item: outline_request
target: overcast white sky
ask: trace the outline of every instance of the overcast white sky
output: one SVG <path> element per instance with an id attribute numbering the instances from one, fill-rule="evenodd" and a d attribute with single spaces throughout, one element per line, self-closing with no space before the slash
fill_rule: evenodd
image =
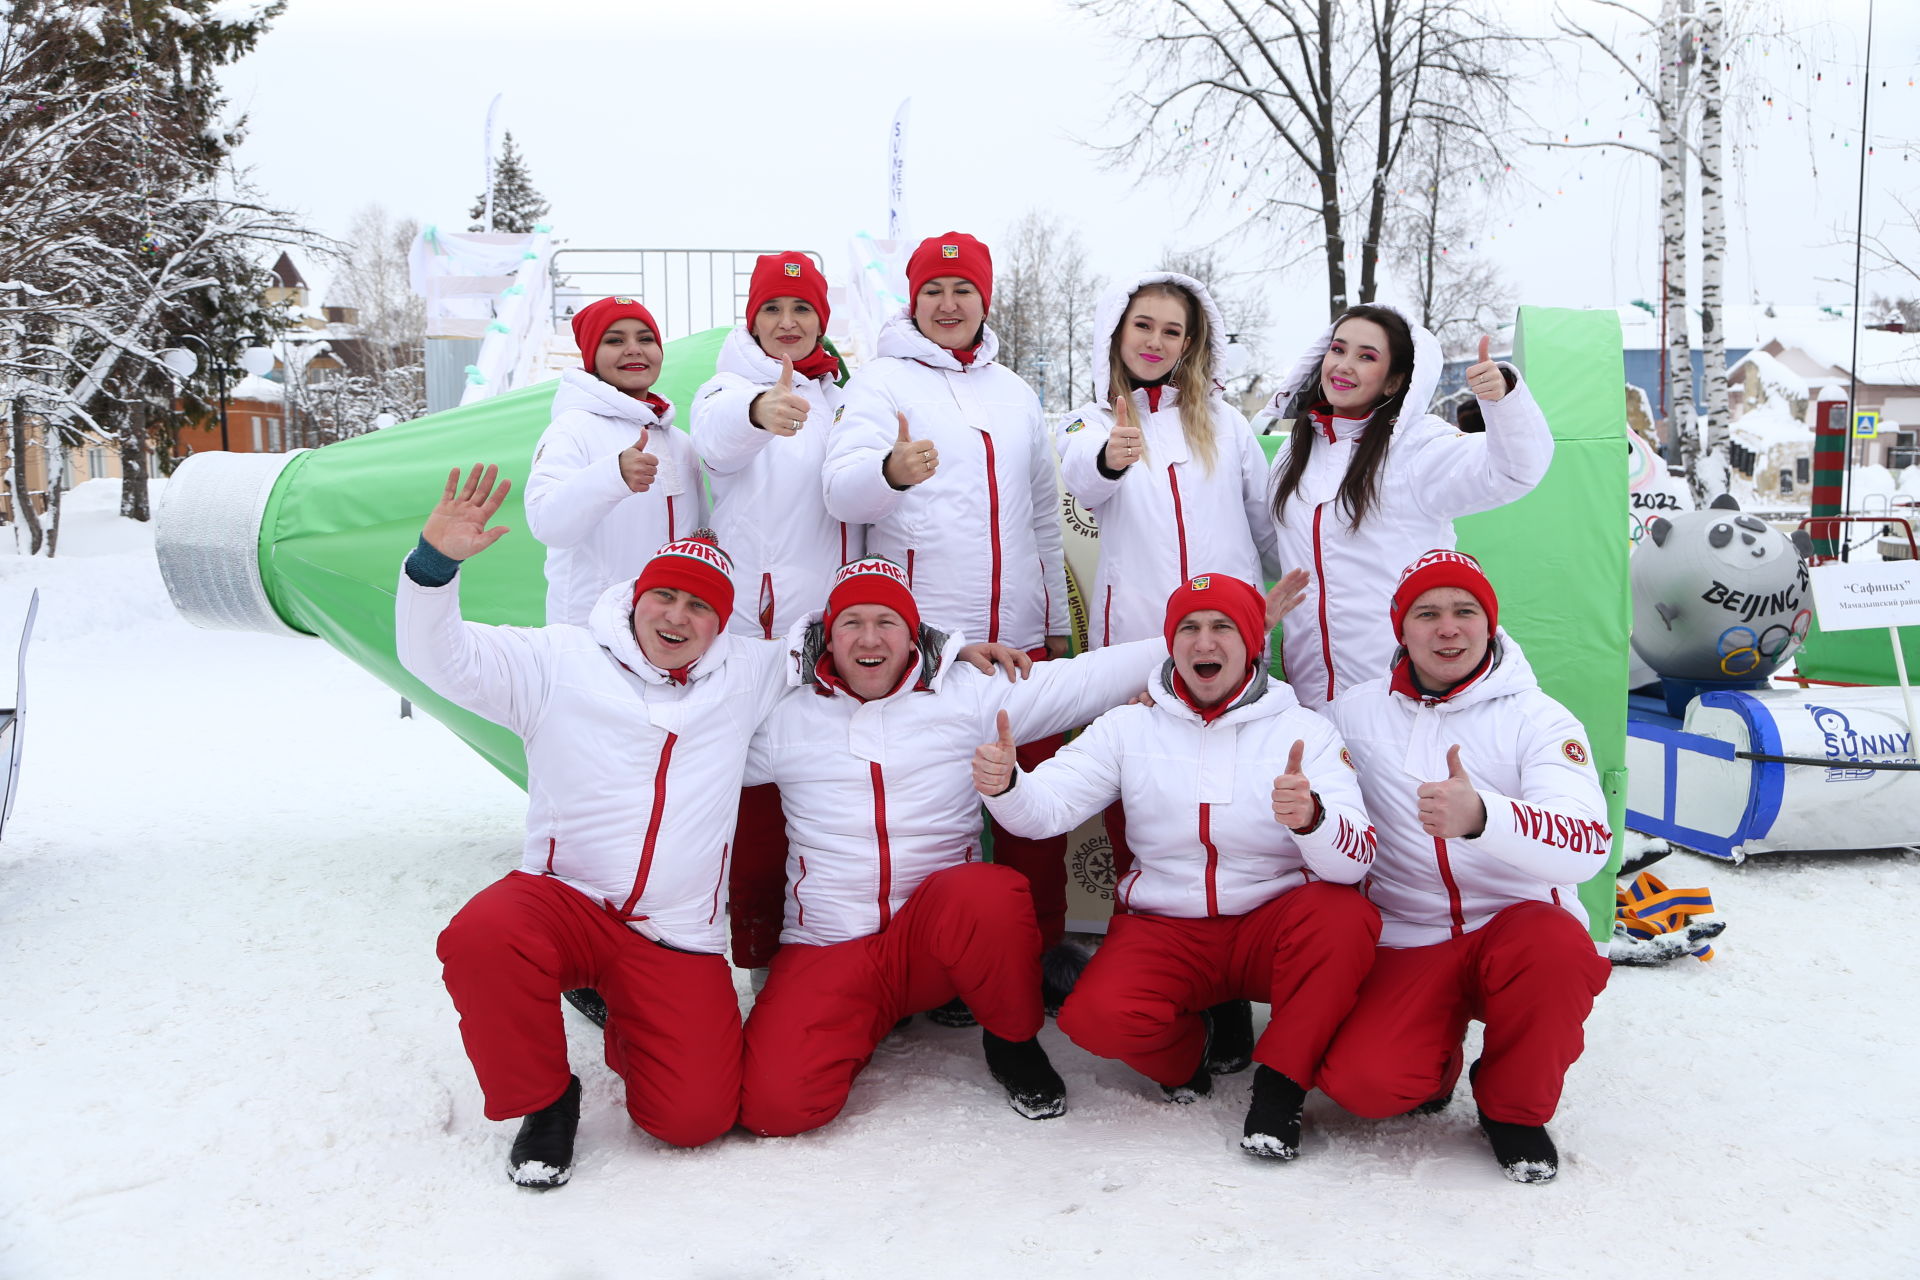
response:
<path id="1" fill-rule="evenodd" d="M 1118 38 L 1055 0 L 980 0 L 939 6 L 876 0 L 612 4 L 575 0 L 294 0 L 256 52 L 225 75 L 233 105 L 252 119 L 241 158 L 273 201 L 305 211 L 317 229 L 339 235 L 364 203 L 458 229 L 481 182 L 482 128 L 489 99 L 504 92 L 499 124 L 513 131 L 552 210 L 554 231 L 578 246 L 813 248 L 838 277 L 851 233 L 886 229 L 886 130 L 901 98 L 913 98 L 907 161 L 908 217 L 916 236 L 960 228 L 991 242 L 1027 208 L 1050 210 L 1082 229 L 1097 269 L 1113 277 L 1154 266 L 1162 247 L 1206 243 L 1227 225 L 1218 203 L 1197 213 L 1195 188 L 1107 169 L 1083 141 L 1116 138 L 1115 99 L 1136 73 Z M 1854 201 L 1866 0 L 1794 0 L 1765 7 L 1795 42 L 1765 40 L 1734 51 L 1747 87 L 1731 103 L 1734 139 L 1729 300 L 1784 303 L 1848 301 Z M 1521 149 L 1514 182 L 1475 247 L 1495 254 L 1523 304 L 1605 307 L 1658 293 L 1654 163 L 1616 151 Z M 1895 196 L 1920 206 L 1920 5 L 1880 2 L 1876 14 L 1868 228 L 1898 215 Z M 1565 49 L 1559 74 L 1529 67 L 1523 109 L 1574 141 L 1647 134 L 1629 90 L 1592 51 Z M 1232 248 L 1231 261 L 1271 299 L 1274 362 L 1324 323 L 1325 275 L 1316 262 L 1284 273 L 1273 268 L 1299 247 L 1251 242 Z M 1547 5 L 1506 4 L 1515 22 L 1542 32 L 1551 28 Z M 1920 259 L 1920 235 L 1909 226 L 1904 242 Z M 1617 19 L 1591 6 L 1581 11 L 1606 26 Z M 302 263 L 318 285 L 325 267 Z"/>

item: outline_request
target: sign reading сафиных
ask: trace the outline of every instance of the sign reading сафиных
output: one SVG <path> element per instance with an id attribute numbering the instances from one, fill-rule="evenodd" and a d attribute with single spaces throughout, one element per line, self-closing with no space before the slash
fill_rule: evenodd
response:
<path id="1" fill-rule="evenodd" d="M 1821 628 L 1830 631 L 1920 624 L 1920 561 L 1857 562 L 1853 563 L 1833 563 L 1812 568 L 1810 574 L 1813 597 Z"/>

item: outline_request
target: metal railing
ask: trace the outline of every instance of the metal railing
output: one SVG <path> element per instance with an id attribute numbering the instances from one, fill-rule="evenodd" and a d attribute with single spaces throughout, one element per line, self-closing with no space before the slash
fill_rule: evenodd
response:
<path id="1" fill-rule="evenodd" d="M 647 306 L 664 331 L 659 336 L 663 342 L 707 329 L 739 323 L 745 304 L 752 271 L 757 257 L 781 250 L 761 249 L 563 248 L 553 254 L 554 287 L 552 321 L 557 330 L 577 309 L 606 296 L 636 296 Z M 805 249 L 806 255 L 824 269 L 821 254 Z"/>

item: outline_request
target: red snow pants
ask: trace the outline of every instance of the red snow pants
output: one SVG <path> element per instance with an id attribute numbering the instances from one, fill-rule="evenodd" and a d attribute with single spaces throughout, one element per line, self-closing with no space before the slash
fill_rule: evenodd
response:
<path id="1" fill-rule="evenodd" d="M 816 1128 L 836 1118 L 877 1045 L 902 1017 L 962 998 L 983 1027 L 1008 1041 L 1033 1038 L 1043 1025 L 1039 970 L 1039 938 L 1026 881 L 1016 872 L 994 864 L 968 863 L 929 875 L 881 932 L 825 946 L 787 943 L 773 957 L 769 979 L 753 1005 L 746 1026 L 741 1123 L 761 1136 L 788 1136 Z"/>
<path id="2" fill-rule="evenodd" d="M 788 845 L 779 790 L 773 783 L 742 788 L 729 873 L 728 911 L 733 964 L 744 969 L 766 967 L 777 948 L 783 921 Z"/>
<path id="3" fill-rule="evenodd" d="M 1065 930 L 1067 869 L 1066 864 L 1067 834 L 1037 840 L 1021 837 L 1003 828 L 987 814 L 993 837 L 992 862 L 1019 870 L 1028 880 L 1043 951 L 1062 941 Z M 1017 746 L 1016 757 L 1019 768 L 1029 771 L 1053 757 L 1065 744 L 1064 733 Z M 1044 646 L 1026 652 L 1035 662 L 1048 660 L 1048 652 Z"/>
<path id="4" fill-rule="evenodd" d="M 1329 1050 L 1317 1084 L 1351 1113 L 1375 1119 L 1403 1114 L 1453 1089 L 1462 1068 L 1463 1040 L 1470 1018 L 1485 1023 L 1484 1046 L 1472 1087 L 1479 1108 L 1493 1121 L 1542 1126 L 1554 1116 L 1566 1071 L 1584 1050 L 1583 1024 L 1611 972 L 1608 961 L 1597 954 L 1591 937 L 1567 911 L 1548 903 L 1526 902 L 1507 907 L 1474 932 L 1430 946 L 1396 949 L 1381 948 L 1354 1009 Z"/>
<path id="5" fill-rule="evenodd" d="M 1271 1004 L 1271 1018 L 1253 1050 L 1255 1060 L 1304 1085 L 1311 1083 L 1326 1047 L 1352 1006 L 1373 960 L 1380 927 L 1378 910 L 1354 887 L 1315 881 L 1289 891 L 1241 916 L 1187 918 L 1131 913 L 1114 917 L 1107 935 L 1059 1013 L 1058 1026 L 1074 1042 L 1097 1056 L 1118 1059 L 1163 1086 L 1181 1085 L 1195 1076 L 1204 1055 L 1206 1034 L 1200 1012 L 1229 999 L 1251 999 Z"/>
<path id="6" fill-rule="evenodd" d="M 627 1110 L 636 1125 L 673 1146 L 699 1146 L 727 1132 L 737 1120 L 743 1034 L 730 970 L 723 956 L 684 952 L 652 942 L 558 879 L 515 871 L 480 892 L 456 914 L 437 940 L 444 980 L 458 1012 L 463 1043 L 482 1087 L 487 1118 L 503 1121 L 539 1110 L 564 1093 L 570 1073 L 560 993 L 580 986 L 598 989 L 610 1011 L 605 1037 L 605 1062 L 625 1081 Z"/>

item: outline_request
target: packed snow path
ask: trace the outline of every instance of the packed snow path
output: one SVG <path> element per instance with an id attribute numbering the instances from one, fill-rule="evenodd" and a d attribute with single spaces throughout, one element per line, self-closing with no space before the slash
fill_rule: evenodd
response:
<path id="1" fill-rule="evenodd" d="M 812 1136 L 765 1142 L 737 1132 L 702 1151 L 667 1150 L 629 1125 L 588 1025 L 568 1015 L 585 1107 L 573 1184 L 546 1195 L 515 1190 L 503 1172 L 512 1126 L 485 1121 L 434 959 L 434 937 L 454 909 L 516 862 L 522 795 L 431 720 L 400 721 L 397 697 L 318 642 L 196 631 L 173 615 L 146 530 L 113 517 L 114 487 L 102 481 L 73 491 L 58 561 L 0 555 L 0 632 L 17 624 L 32 586 L 42 588 L 21 796 L 0 850 L 6 1178 L 0 1182 L 0 1277 L 851 1277 L 1615 1275 L 1677 1269 L 1746 1277 L 1888 1277 L 1920 1274 L 1919 984 L 1920 857 L 1902 854 L 1764 858 L 1737 869 L 1682 855 L 1659 867 L 1669 884 L 1709 886 L 1730 926 L 1712 963 L 1614 972 L 1554 1128 L 1565 1162 L 1552 1186 L 1508 1184 L 1490 1157 L 1464 1090 L 1443 1115 L 1370 1124 L 1312 1098 L 1302 1159 L 1276 1167 L 1235 1150 L 1250 1076 L 1222 1078 L 1209 1101 L 1173 1108 L 1147 1082 L 1043 1033 L 1071 1091 L 1065 1119 L 1022 1121 L 987 1077 L 977 1034 L 916 1022 L 883 1045 L 839 1122 Z"/>

